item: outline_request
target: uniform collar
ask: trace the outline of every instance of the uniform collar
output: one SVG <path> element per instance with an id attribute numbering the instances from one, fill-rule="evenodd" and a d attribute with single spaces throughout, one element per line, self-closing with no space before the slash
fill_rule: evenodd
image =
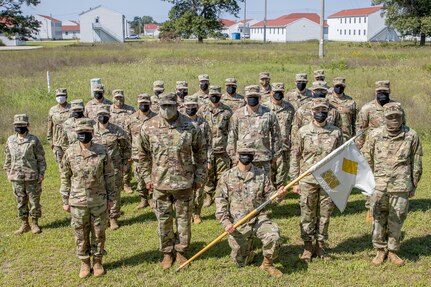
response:
<path id="1" fill-rule="evenodd" d="M 242 172 L 237 165 L 235 168 L 235 173 L 236 177 L 240 178 L 241 179 L 245 182 L 252 180 L 255 176 L 256 170 L 256 168 L 253 164 L 250 170 L 246 172 Z"/>
<path id="2" fill-rule="evenodd" d="M 254 112 L 249 110 L 248 105 L 245 105 L 244 107 L 245 111 L 245 115 L 252 115 L 250 116 L 258 115 L 262 115 L 263 113 L 263 109 L 262 104 L 259 104 L 259 105 L 258 109 Z"/>

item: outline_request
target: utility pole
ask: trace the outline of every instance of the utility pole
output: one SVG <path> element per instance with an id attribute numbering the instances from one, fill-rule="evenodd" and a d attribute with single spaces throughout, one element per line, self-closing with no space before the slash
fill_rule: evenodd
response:
<path id="1" fill-rule="evenodd" d="M 264 19 L 264 44 L 266 44 L 266 34 L 267 18 L 267 0 L 265 0 L 265 9 L 263 10 L 265 10 L 264 14 L 265 12 Z"/>
<path id="2" fill-rule="evenodd" d="M 245 40 L 245 33 L 246 17 L 246 11 L 247 1 L 245 0 L 244 3 L 244 21 L 242 31 L 242 36 L 244 42 Z"/>
<path id="3" fill-rule="evenodd" d="M 319 53 L 319 58 L 323 58 L 324 56 L 324 20 L 325 0 L 321 0 L 321 6 L 320 25 L 320 34 Z"/>

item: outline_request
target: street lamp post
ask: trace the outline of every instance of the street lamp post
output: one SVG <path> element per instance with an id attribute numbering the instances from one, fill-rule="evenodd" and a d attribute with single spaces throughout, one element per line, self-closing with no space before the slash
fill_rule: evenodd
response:
<path id="1" fill-rule="evenodd" d="M 319 58 L 323 58 L 324 56 L 324 14 L 325 4 L 325 0 L 321 0 L 321 6 L 320 25 L 320 33 L 319 52 Z"/>
<path id="2" fill-rule="evenodd" d="M 264 14 L 265 12 L 264 19 L 264 44 L 266 44 L 266 34 L 267 18 L 267 0 L 265 0 L 265 10 Z"/>

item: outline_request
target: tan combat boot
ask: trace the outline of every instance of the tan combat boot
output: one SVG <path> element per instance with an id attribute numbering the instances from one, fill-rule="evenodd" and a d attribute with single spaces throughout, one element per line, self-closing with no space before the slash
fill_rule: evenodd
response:
<path id="1" fill-rule="evenodd" d="M 148 200 L 146 198 L 142 197 L 141 196 L 141 200 L 139 204 L 136 208 L 137 209 L 143 209 L 147 207 L 148 206 L 149 206 Z"/>
<path id="2" fill-rule="evenodd" d="M 36 218 L 32 218 L 32 221 L 30 225 L 32 233 L 35 234 L 40 234 L 42 232 L 38 224 L 38 219 Z"/>
<path id="3" fill-rule="evenodd" d="M 366 216 L 366 222 L 368 223 L 372 223 L 373 219 L 372 213 L 371 209 L 368 209 Z"/>
<path id="4" fill-rule="evenodd" d="M 129 194 L 133 193 L 133 191 L 130 185 L 131 184 L 124 184 L 123 189 L 125 193 Z"/>
<path id="5" fill-rule="evenodd" d="M 90 258 L 86 259 L 82 259 L 81 261 L 81 265 L 80 269 L 79 276 L 81 279 L 90 276 L 91 271 Z"/>
<path id="6" fill-rule="evenodd" d="M 325 245 L 324 241 L 317 241 L 316 246 L 316 255 L 317 257 L 322 259 L 326 261 L 329 260 L 331 260 L 331 256 L 329 255 L 325 249 Z"/>
<path id="7" fill-rule="evenodd" d="M 110 218 L 110 223 L 109 221 L 110 228 L 111 230 L 115 230 L 119 229 L 119 226 L 116 218 Z"/>
<path id="8" fill-rule="evenodd" d="M 169 269 L 173 264 L 174 258 L 172 253 L 164 253 L 164 255 L 163 259 L 161 263 L 161 266 L 163 270 Z"/>
<path id="9" fill-rule="evenodd" d="M 384 250 L 385 249 L 378 249 L 377 252 L 376 256 L 373 258 L 372 263 L 377 266 L 383 264 L 387 254 L 386 253 Z"/>
<path id="10" fill-rule="evenodd" d="M 281 271 L 274 266 L 272 260 L 265 257 L 260 267 L 261 269 L 266 271 L 269 274 L 274 277 L 278 278 L 282 276 L 283 274 Z"/>
<path id="11" fill-rule="evenodd" d="M 211 206 L 213 202 L 213 200 L 211 196 L 212 195 L 206 194 L 205 197 L 204 204 L 203 202 L 203 207 L 206 208 Z"/>
<path id="12" fill-rule="evenodd" d="M 20 219 L 22 220 L 20 228 L 13 233 L 16 235 L 21 235 L 31 230 L 27 217 Z"/>
<path id="13" fill-rule="evenodd" d="M 389 251 L 388 254 L 388 258 L 390 262 L 400 267 L 404 265 L 405 264 L 404 260 L 399 257 L 394 251 Z"/>
<path id="14" fill-rule="evenodd" d="M 180 266 L 185 263 L 188 259 L 184 256 L 184 253 L 178 252 L 176 252 L 176 261 L 178 264 Z"/>
<path id="15" fill-rule="evenodd" d="M 307 263 L 311 262 L 311 261 L 313 250 L 312 242 L 310 241 L 304 241 L 304 249 L 303 253 L 300 257 L 300 261 L 301 260 Z"/>
<path id="16" fill-rule="evenodd" d="M 93 273 L 95 277 L 99 277 L 105 275 L 106 273 L 104 268 L 102 264 L 102 258 L 100 257 L 93 257 Z"/>
<path id="17" fill-rule="evenodd" d="M 200 215 L 195 214 L 194 216 L 193 214 L 193 223 L 196 224 L 200 224 L 202 223 L 202 219 L 201 219 Z"/>

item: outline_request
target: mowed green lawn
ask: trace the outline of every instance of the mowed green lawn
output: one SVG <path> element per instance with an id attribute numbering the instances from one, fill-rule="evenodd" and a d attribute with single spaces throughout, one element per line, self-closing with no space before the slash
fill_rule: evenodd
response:
<path id="1" fill-rule="evenodd" d="M 128 102 L 134 104 L 137 93 L 150 92 L 153 80 L 165 79 L 167 90 L 173 90 L 176 80 L 188 80 L 191 92 L 197 89 L 197 74 L 209 73 L 212 83 L 222 85 L 225 78 L 233 76 L 238 77 L 240 88 L 257 82 L 259 71 L 271 71 L 273 82 L 283 81 L 292 89 L 295 72 L 311 73 L 315 68 L 325 68 L 329 79 L 341 75 L 347 76 L 348 86 L 346 92 L 356 98 L 360 104 L 372 99 L 375 80 L 391 79 L 394 98 L 401 100 L 407 112 L 407 122 L 422 135 L 424 146 L 424 174 L 415 198 L 411 201 L 410 212 L 405 225 L 400 255 L 408 261 L 405 267 L 397 268 L 388 263 L 376 268 L 370 262 L 374 254 L 371 244 L 371 225 L 365 222 L 364 196 L 357 192 L 351 196 L 346 211 L 342 214 L 335 212 L 330 225 L 330 250 L 336 259 L 330 262 L 314 261 L 307 266 L 297 259 L 303 248 L 299 232 L 299 208 L 297 196 L 292 195 L 270 212 L 272 219 L 280 225 L 283 242 L 277 266 L 286 274 L 280 279 L 273 279 L 258 268 L 262 260 L 261 254 L 252 266 L 239 269 L 230 261 L 228 243 L 224 240 L 192 264 L 191 268 L 177 274 L 174 269 L 164 272 L 158 265 L 162 257 L 158 249 L 157 222 L 150 208 L 140 212 L 135 209 L 139 199 L 136 194 L 123 196 L 123 215 L 120 220 L 121 228 L 117 231 L 107 231 L 105 266 L 108 272 L 105 277 L 80 280 L 78 276 L 79 261 L 74 254 L 74 239 L 69 216 L 62 211 L 59 190 L 60 179 L 52 154 L 46 145 L 48 169 L 42 195 L 43 215 L 41 223 L 44 232 L 36 237 L 29 233 L 17 238 L 13 232 L 19 225 L 13 193 L 4 173 L 0 173 L 0 215 L 0 286 L 287 286 L 408 286 L 429 286 L 431 281 L 431 173 L 431 145 L 428 140 L 431 123 L 429 116 L 431 88 L 431 51 L 429 47 L 419 48 L 403 45 L 355 45 L 329 43 L 327 59 L 323 60 L 316 59 L 317 43 L 309 43 L 265 46 L 256 44 L 244 45 L 220 42 L 201 45 L 190 43 L 149 43 L 143 42 L 123 45 L 76 45 L 32 51 L 0 53 L 0 61 L 3 67 L 0 71 L 0 139 L 2 143 L 13 130 L 11 125 L 13 113 L 29 112 L 32 130 L 44 141 L 45 135 L 46 117 L 49 107 L 55 104 L 54 97 L 46 93 L 46 70 L 52 71 L 52 87 L 68 87 L 71 99 L 89 99 L 89 78 L 101 77 L 109 90 L 124 88 Z M 191 246 L 188 256 L 193 255 L 223 231 L 214 217 L 215 207 L 204 209 L 204 224 L 193 225 Z"/>

